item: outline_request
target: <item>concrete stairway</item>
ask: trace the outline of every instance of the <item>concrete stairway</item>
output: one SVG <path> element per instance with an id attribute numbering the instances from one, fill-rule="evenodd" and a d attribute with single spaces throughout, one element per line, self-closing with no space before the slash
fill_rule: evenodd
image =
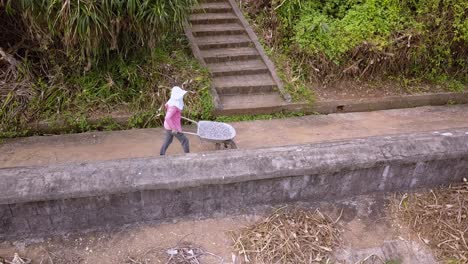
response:
<path id="1" fill-rule="evenodd" d="M 195 57 L 210 70 L 213 80 L 212 93 L 215 99 L 216 113 L 220 115 L 239 114 L 269 113 L 282 110 L 284 105 L 290 100 L 287 94 L 283 92 L 282 84 L 277 76 L 273 65 L 264 52 L 257 38 L 233 0 L 202 0 L 199 6 L 195 7 L 189 18 L 189 23 L 185 30 Z"/>

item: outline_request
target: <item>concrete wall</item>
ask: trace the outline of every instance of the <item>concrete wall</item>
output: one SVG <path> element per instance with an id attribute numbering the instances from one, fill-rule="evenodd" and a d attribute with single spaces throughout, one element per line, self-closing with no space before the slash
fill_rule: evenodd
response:
<path id="1" fill-rule="evenodd" d="M 178 156 L 121 160 L 42 167 L 24 167 L 0 169 L 0 238 L 45 232 L 52 230 L 63 231 L 117 225 L 145 220 L 158 220 L 181 216 L 233 210 L 249 206 L 297 201 L 309 201 L 339 198 L 374 192 L 401 191 L 415 188 L 428 187 L 459 181 L 464 177 L 468 177 L 468 128 L 455 130 L 349 140 L 334 142 L 253 150 L 240 150 Z"/>

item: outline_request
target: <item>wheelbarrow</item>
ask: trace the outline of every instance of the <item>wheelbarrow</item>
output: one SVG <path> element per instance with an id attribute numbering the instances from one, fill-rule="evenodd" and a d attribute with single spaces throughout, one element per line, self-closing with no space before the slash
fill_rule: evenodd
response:
<path id="1" fill-rule="evenodd" d="M 237 145 L 235 144 L 234 140 L 236 133 L 235 129 L 230 125 L 222 122 L 206 121 L 195 121 L 188 118 L 183 117 L 181 118 L 185 120 L 196 125 L 197 127 L 197 131 L 196 133 L 184 131 L 185 134 L 194 135 L 199 137 L 201 141 L 211 142 L 215 144 L 217 150 L 226 149 L 237 149 Z"/>

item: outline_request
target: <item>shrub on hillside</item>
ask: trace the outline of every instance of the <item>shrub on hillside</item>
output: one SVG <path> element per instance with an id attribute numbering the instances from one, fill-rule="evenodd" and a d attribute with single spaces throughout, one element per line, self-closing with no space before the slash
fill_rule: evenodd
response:
<path id="1" fill-rule="evenodd" d="M 304 67 L 309 67 L 308 73 L 312 79 L 326 80 L 330 78 L 340 78 L 346 76 L 404 75 L 404 76 L 430 79 L 445 78 L 449 75 L 466 82 L 468 78 L 468 1 L 449 0 L 445 1 L 437 0 L 292 0 L 285 1 L 274 0 L 241 0 L 242 5 L 257 25 L 257 30 L 264 36 L 266 45 L 287 54 L 289 58 L 294 58 Z"/>

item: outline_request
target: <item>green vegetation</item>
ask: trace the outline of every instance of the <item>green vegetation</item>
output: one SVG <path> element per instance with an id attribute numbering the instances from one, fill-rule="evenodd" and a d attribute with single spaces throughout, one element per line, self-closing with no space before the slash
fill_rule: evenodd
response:
<path id="1" fill-rule="evenodd" d="M 301 72 L 301 68 L 297 67 L 297 65 L 292 65 L 289 59 L 283 54 L 276 52 L 263 44 L 264 48 L 267 52 L 269 56 L 275 64 L 278 76 L 283 81 L 284 88 L 294 102 L 304 102 L 313 103 L 315 100 L 315 96 L 312 91 L 312 90 L 307 87 L 307 81 L 301 78 L 301 74 L 295 74 Z"/>
<path id="2" fill-rule="evenodd" d="M 194 92 L 187 97 L 187 116 L 196 119 L 212 119 L 213 103 L 210 94 L 210 85 L 207 71 L 199 66 L 191 55 L 181 29 L 187 13 L 196 0 L 161 1 L 157 0 L 100 1 L 82 0 L 57 1 L 53 0 L 0 0 L 0 137 L 11 137 L 32 134 L 26 128 L 43 120 L 58 128 L 66 128 L 74 132 L 160 126 L 162 122 L 163 107 L 172 86 L 184 84 L 184 88 Z M 455 0 L 286 0 L 248 0 L 241 3 L 253 23 L 267 52 L 278 67 L 286 89 L 295 101 L 314 100 L 311 84 L 321 84 L 346 78 L 356 78 L 367 81 L 377 78 L 386 78 L 401 83 L 405 91 L 414 91 L 413 83 L 430 82 L 449 91 L 460 92 L 466 89 L 468 78 L 468 2 Z M 226 121 L 279 118 L 281 114 L 217 119 Z M 127 124 L 117 123 L 115 117 L 132 115 Z"/>
<path id="3" fill-rule="evenodd" d="M 158 126 L 162 124 L 163 106 L 170 95 L 170 88 L 174 85 L 181 85 L 185 83 L 184 88 L 191 91 L 196 91 L 196 94 L 189 94 L 186 98 L 187 107 L 184 111 L 186 115 L 192 118 L 209 118 L 213 107 L 210 92 L 210 83 L 207 71 L 199 66 L 182 43 L 173 42 L 177 50 L 173 51 L 158 49 L 154 49 L 151 57 L 136 56 L 125 59 L 118 57 L 112 59 L 95 67 L 85 74 L 70 74 L 58 83 L 45 82 L 41 77 L 30 83 L 31 87 L 25 86 L 23 91 L 10 91 L 7 100 L 3 101 L 0 114 L 4 136 L 9 136 L 5 132 L 20 131 L 30 122 L 41 120 L 54 124 L 58 127 L 68 127 L 71 132 L 82 132 L 94 129 L 116 129 L 120 127 L 112 123 L 110 116 L 133 115 L 126 128 L 138 128 Z M 90 126 L 88 119 L 105 117 L 100 125 Z M 15 96 L 13 92 L 28 92 L 27 97 Z"/>
<path id="4" fill-rule="evenodd" d="M 81 132 L 94 129 L 105 130 L 138 127 L 151 127 L 161 125 L 164 112 L 163 104 L 167 101 L 172 86 L 179 85 L 194 93 L 187 96 L 185 114 L 192 118 L 211 118 L 212 102 L 209 91 L 210 85 L 207 71 L 199 66 L 192 56 L 182 30 L 182 23 L 195 0 L 180 0 L 168 1 L 146 0 L 115 1 L 109 0 L 97 1 L 9 0 L 0 2 L 0 91 L 0 137 L 10 137 L 28 134 L 25 129 L 30 124 L 45 120 L 56 128 L 65 127 L 72 132 Z M 117 125 L 113 116 L 132 115 L 127 125 Z"/>
<path id="5" fill-rule="evenodd" d="M 283 69 L 285 82 L 294 81 L 301 83 L 326 83 L 348 78 L 357 78 L 363 80 L 393 77 L 403 78 L 444 85 L 448 91 L 464 91 L 468 81 L 468 1 L 449 0 L 447 1 L 433 0 L 306 0 L 250 0 L 241 2 L 246 13 L 254 23 L 254 27 L 271 53 L 275 55 L 277 66 Z"/>
<path id="6" fill-rule="evenodd" d="M 226 123 L 233 122 L 247 121 L 260 120 L 267 120 L 278 119 L 296 117 L 304 116 L 306 114 L 302 112 L 280 112 L 279 113 L 269 114 L 253 115 L 249 115 L 227 116 L 220 116 L 215 119 L 216 121 L 221 122 L 228 122 Z"/>

